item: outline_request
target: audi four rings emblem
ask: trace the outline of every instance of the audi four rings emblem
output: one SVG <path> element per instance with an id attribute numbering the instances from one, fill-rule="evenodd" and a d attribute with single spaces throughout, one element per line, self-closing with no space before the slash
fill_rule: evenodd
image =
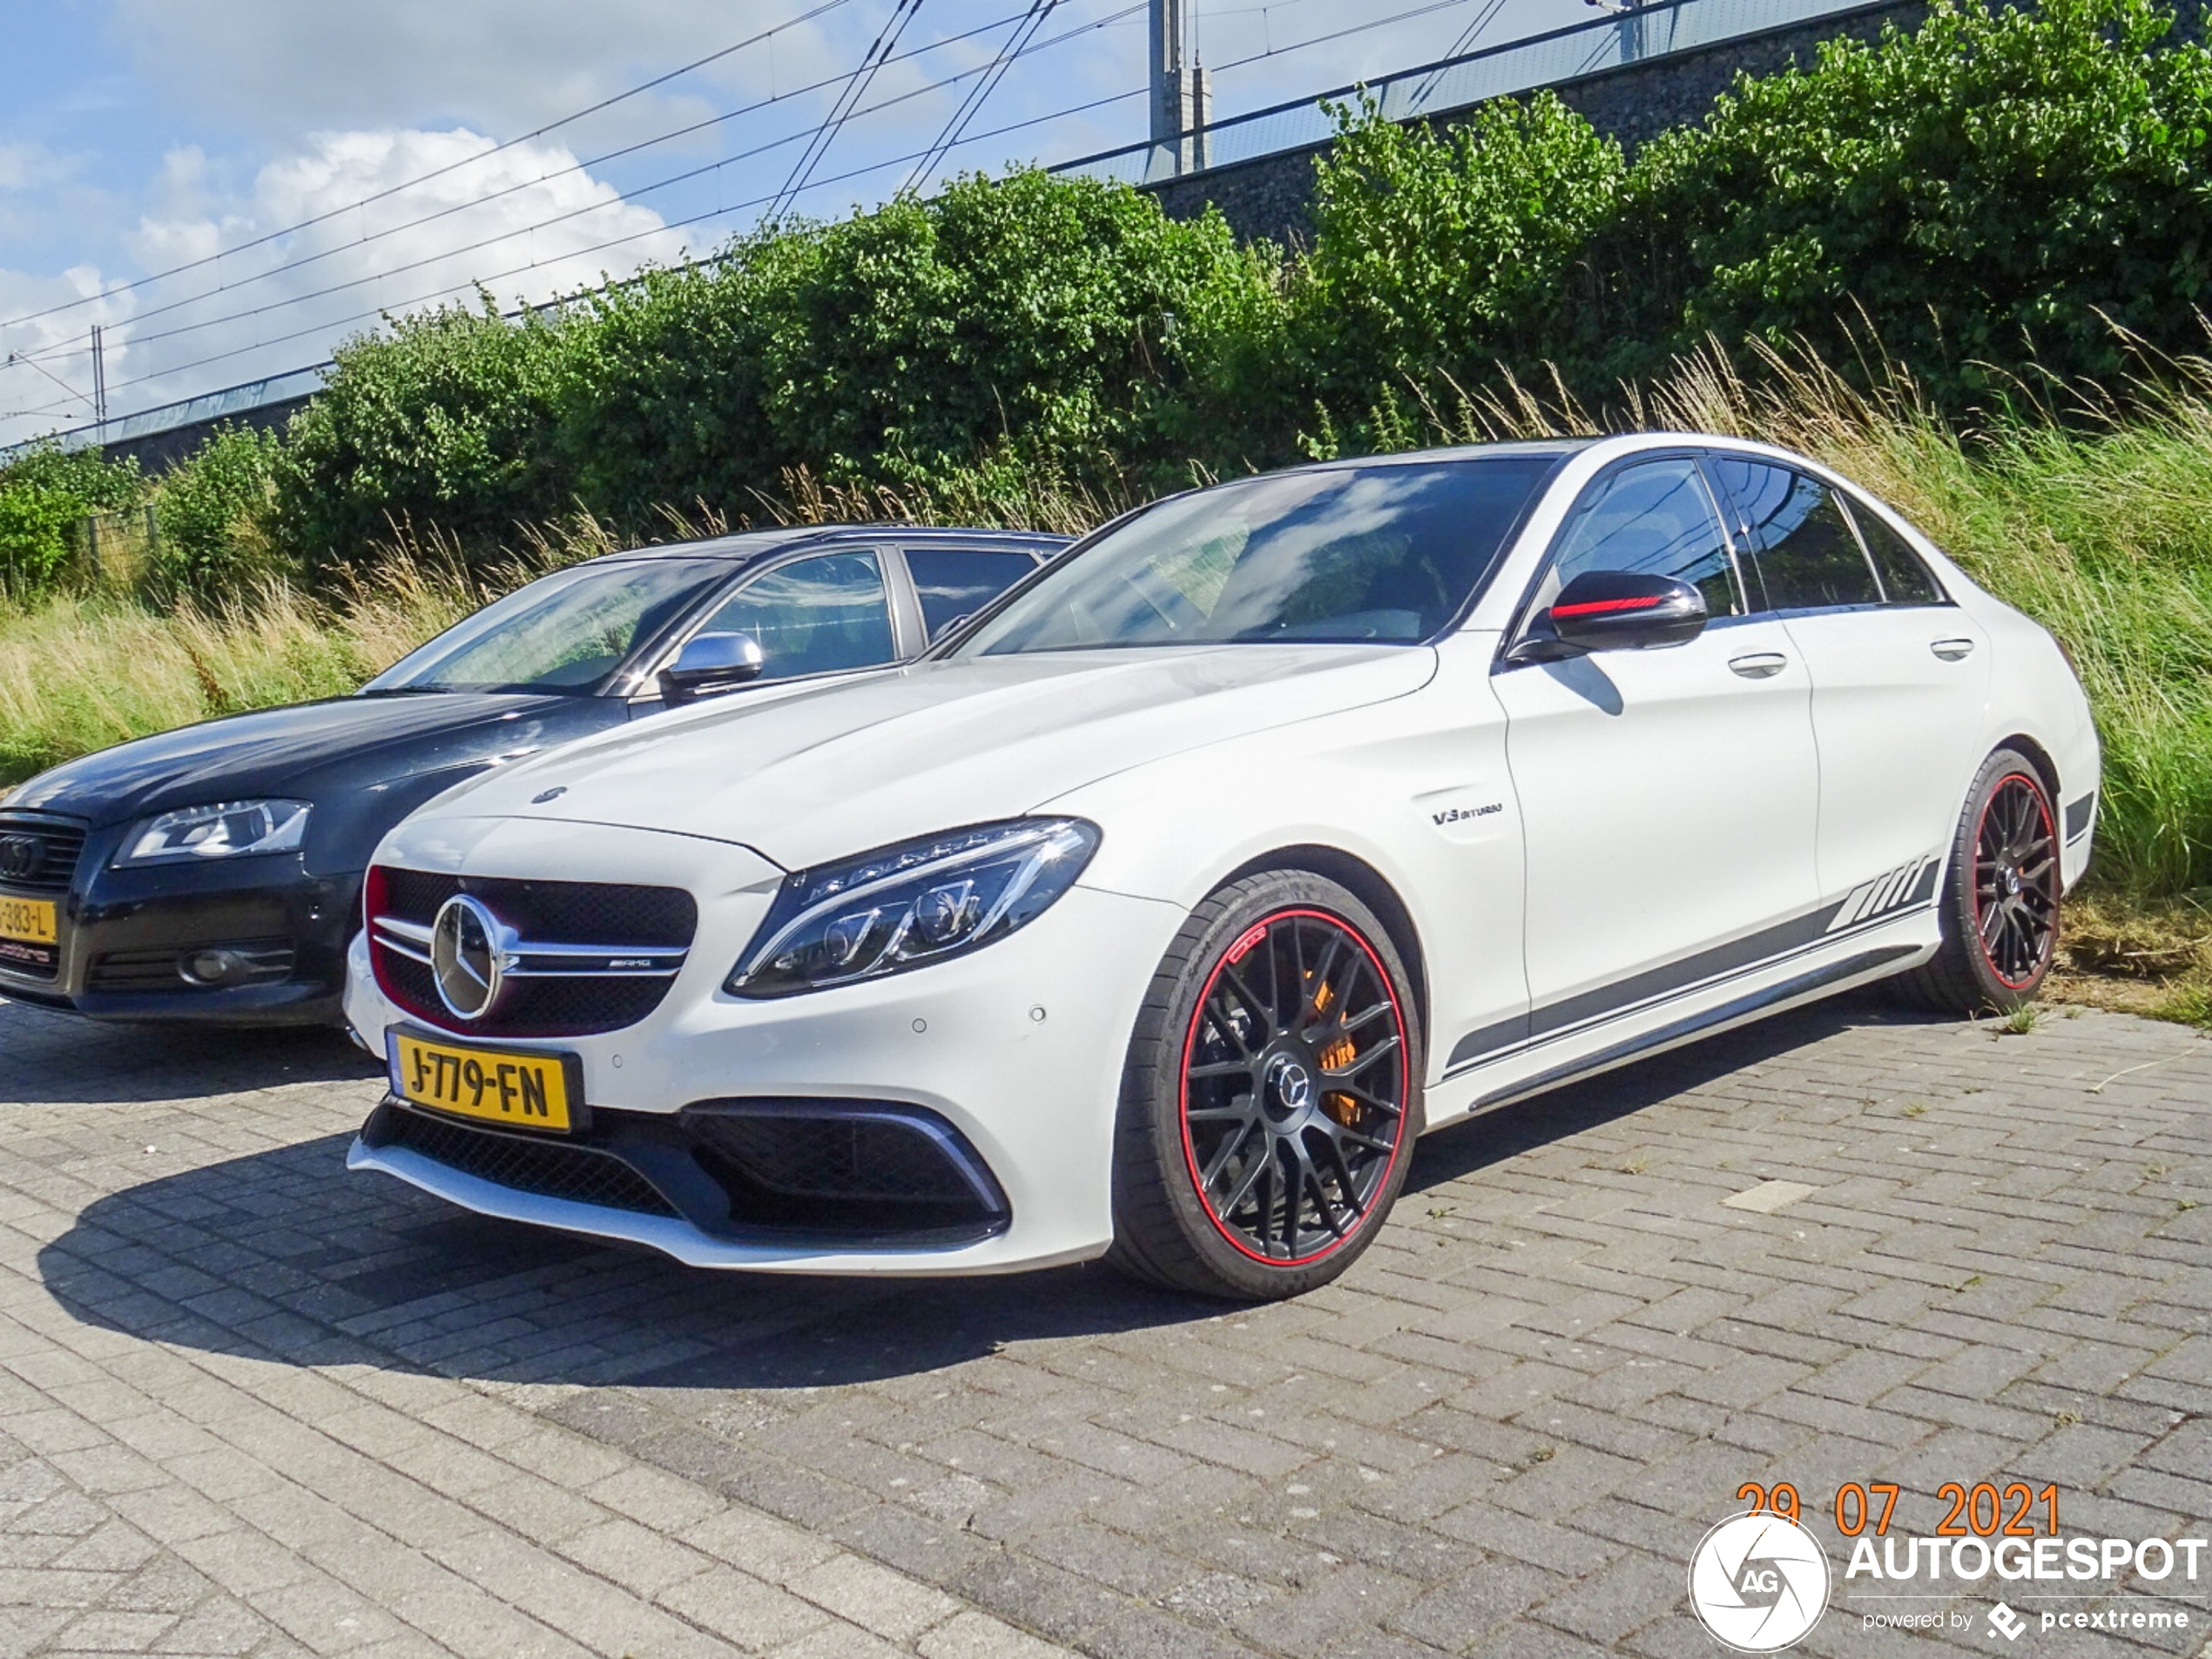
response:
<path id="1" fill-rule="evenodd" d="M 15 833 L 0 837 L 0 879 L 24 880 L 37 874 L 44 860 L 44 845 L 38 836 Z"/>
<path id="2" fill-rule="evenodd" d="M 438 993 L 448 1010 L 466 1022 L 482 1018 L 497 1001 L 507 965 L 507 952 L 502 942 L 502 926 L 487 906 L 466 894 L 451 896 L 440 907 L 434 920 L 430 948 L 431 965 Z"/>

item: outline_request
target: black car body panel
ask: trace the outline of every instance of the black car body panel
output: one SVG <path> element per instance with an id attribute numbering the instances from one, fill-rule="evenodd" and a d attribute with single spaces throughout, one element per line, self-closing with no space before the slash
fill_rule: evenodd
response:
<path id="1" fill-rule="evenodd" d="M 337 1021 L 347 944 L 359 923 L 361 874 L 378 840 L 412 810 L 481 771 L 658 711 L 647 669 L 664 658 L 750 574 L 794 553 L 854 545 L 882 550 L 899 656 L 914 656 L 927 644 L 902 550 L 941 546 L 1023 552 L 1041 561 L 1067 544 L 1065 538 L 981 532 L 919 531 L 891 528 L 771 532 L 620 555 L 608 563 L 661 556 L 714 557 L 718 574 L 670 624 L 638 639 L 600 695 L 490 691 L 372 692 L 231 716 L 122 744 L 48 770 L 0 799 L 0 896 L 50 900 L 57 906 L 59 941 L 51 948 L 0 940 L 0 995 L 104 1018 L 246 1024 Z M 296 850 L 135 867 L 115 863 L 137 828 L 162 813 L 258 798 L 310 801 L 306 836 Z M 234 959 L 220 981 L 199 983 L 190 972 L 194 956 L 212 950 Z M 17 862 L 35 873 L 10 876 L 8 853 L 12 837 Z"/>

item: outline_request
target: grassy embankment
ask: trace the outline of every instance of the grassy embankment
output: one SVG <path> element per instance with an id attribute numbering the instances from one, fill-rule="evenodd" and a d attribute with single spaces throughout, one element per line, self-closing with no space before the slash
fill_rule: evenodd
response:
<path id="1" fill-rule="evenodd" d="M 2182 364 L 2178 388 L 2149 395 L 2126 415 L 1959 433 L 1929 413 L 1902 375 L 1872 397 L 1854 392 L 1823 367 L 1779 363 L 1756 386 L 1712 362 L 1695 362 L 1604 424 L 1740 432 L 1798 448 L 1863 482 L 1922 525 L 1979 580 L 2052 628 L 2074 657 L 2096 708 L 2106 748 L 2106 792 L 2096 880 L 2069 920 L 2067 995 L 2212 1023 L 2212 368 Z M 342 692 L 488 596 L 432 543 L 405 544 L 332 599 L 275 584 L 221 609 L 154 611 L 119 593 L 95 593 L 0 614 L 0 784 L 119 739 L 239 709 Z M 780 516 L 805 522 L 880 517 L 1022 523 L 1076 530 L 1105 509 L 1078 493 L 978 489 L 958 498 L 840 497 L 798 478 Z M 1532 397 L 1468 405 L 1435 422 L 1447 435 L 1474 437 L 1593 428 L 1586 413 Z M 609 548 L 607 534 L 587 521 L 531 536 L 492 585 Z"/>

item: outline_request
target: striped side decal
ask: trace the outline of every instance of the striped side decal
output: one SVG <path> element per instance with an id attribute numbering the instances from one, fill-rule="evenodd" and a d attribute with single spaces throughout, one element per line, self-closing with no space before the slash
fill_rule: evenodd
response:
<path id="1" fill-rule="evenodd" d="M 1932 895 L 1941 861 L 1932 855 L 1915 860 L 1853 889 L 1844 900 L 1826 931 L 1832 933 L 1886 914 L 1925 902 Z"/>
<path id="2" fill-rule="evenodd" d="M 1930 854 L 1856 887 L 1842 900 L 1758 931 L 1468 1033 L 1455 1042 L 1447 1062 L 1447 1076 L 1475 1065 L 1703 984 L 1824 946 L 1844 934 L 1878 925 L 1931 903 L 1940 877 L 1942 860 Z"/>

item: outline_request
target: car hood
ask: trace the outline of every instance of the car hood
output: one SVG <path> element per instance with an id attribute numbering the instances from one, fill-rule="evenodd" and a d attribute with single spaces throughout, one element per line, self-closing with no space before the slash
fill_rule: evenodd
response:
<path id="1" fill-rule="evenodd" d="M 578 698 L 523 694 L 436 693 L 389 697 L 347 697 L 226 717 L 121 744 L 51 769 L 34 778 L 8 799 L 7 806 L 85 818 L 96 827 L 174 808 L 264 795 L 319 799 L 328 788 L 385 784 L 538 747 L 577 734 Z"/>
<path id="2" fill-rule="evenodd" d="M 941 828 L 1023 814 L 1076 787 L 1150 760 L 1322 714 L 1409 694 L 1433 677 L 1435 654 L 1426 648 L 1250 644 L 1214 648 L 1061 652 L 915 664 L 865 678 L 666 716 L 483 777 L 443 797 L 432 810 L 438 816 L 537 817 L 664 830 L 744 844 L 787 868 L 803 867 Z"/>

